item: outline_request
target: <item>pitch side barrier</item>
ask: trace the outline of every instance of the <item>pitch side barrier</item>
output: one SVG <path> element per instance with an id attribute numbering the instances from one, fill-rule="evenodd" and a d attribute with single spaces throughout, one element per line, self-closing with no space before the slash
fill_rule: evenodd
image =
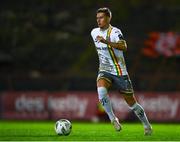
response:
<path id="1" fill-rule="evenodd" d="M 66 118 L 71 120 L 75 120 L 96 121 L 103 119 L 104 121 L 107 117 L 98 101 L 96 92 L 47 92 L 43 91 L 37 92 L 24 92 L 2 92 L 0 96 L 0 115 L 1 119 L 34 120 L 52 120 L 50 119 L 56 120 L 62 118 Z M 168 93 L 139 92 L 136 92 L 137 99 L 142 105 L 147 113 L 148 117 L 151 121 L 162 122 L 180 122 L 180 92 Z M 137 119 L 132 113 L 123 99 L 121 95 L 120 95 L 115 92 L 110 92 L 111 99 L 115 113 L 121 121 L 124 120 L 128 120 L 133 121 Z"/>

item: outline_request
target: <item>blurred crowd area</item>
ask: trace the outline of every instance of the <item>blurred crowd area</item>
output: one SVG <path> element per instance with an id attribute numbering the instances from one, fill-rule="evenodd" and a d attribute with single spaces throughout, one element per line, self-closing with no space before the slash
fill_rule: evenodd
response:
<path id="1" fill-rule="evenodd" d="M 96 91 L 96 79 L 98 68 L 98 58 L 90 34 L 91 30 L 96 26 L 96 10 L 100 7 L 109 7 L 113 14 L 112 25 L 121 29 L 128 44 L 128 51 L 125 53 L 126 63 L 135 91 L 180 91 L 180 56 L 179 52 L 180 10 L 180 1 L 178 0 L 114 0 L 109 1 L 101 0 L 80 0 L 76 1 L 70 0 L 8 0 L 0 2 L 0 91 L 11 90 L 59 90 L 64 91 L 75 90 Z M 170 42 L 172 44 L 156 46 L 157 41 L 163 41 L 158 39 L 164 34 L 167 38 L 169 33 L 171 34 Z M 155 36 L 154 40 L 150 39 Z M 163 50 L 165 48 L 169 50 Z M 166 39 L 164 40 L 166 44 Z"/>

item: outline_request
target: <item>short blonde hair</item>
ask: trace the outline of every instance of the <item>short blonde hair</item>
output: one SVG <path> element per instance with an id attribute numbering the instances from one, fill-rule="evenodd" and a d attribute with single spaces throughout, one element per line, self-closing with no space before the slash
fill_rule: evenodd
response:
<path id="1" fill-rule="evenodd" d="M 111 18 L 112 16 L 112 14 L 109 8 L 105 7 L 101 8 L 99 8 L 96 13 L 101 13 L 101 12 L 105 14 L 107 16 Z"/>

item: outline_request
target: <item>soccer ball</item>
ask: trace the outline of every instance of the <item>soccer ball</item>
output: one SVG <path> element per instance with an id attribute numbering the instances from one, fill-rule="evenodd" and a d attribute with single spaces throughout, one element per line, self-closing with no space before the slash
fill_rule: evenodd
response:
<path id="1" fill-rule="evenodd" d="M 66 119 L 62 119 L 58 120 L 55 124 L 55 132 L 59 135 L 65 135 L 66 136 L 70 134 L 71 133 L 72 125 L 70 121 Z"/>

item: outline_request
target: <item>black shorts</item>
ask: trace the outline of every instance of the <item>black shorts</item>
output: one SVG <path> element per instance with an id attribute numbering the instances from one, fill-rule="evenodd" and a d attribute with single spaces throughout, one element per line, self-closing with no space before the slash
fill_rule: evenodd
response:
<path id="1" fill-rule="evenodd" d="M 134 91 L 133 90 L 132 84 L 130 79 L 128 75 L 121 76 L 117 76 L 106 72 L 104 71 L 100 71 L 98 74 L 97 81 L 100 79 L 104 79 L 110 83 L 115 85 L 120 92 L 124 94 L 131 95 L 132 95 Z"/>

